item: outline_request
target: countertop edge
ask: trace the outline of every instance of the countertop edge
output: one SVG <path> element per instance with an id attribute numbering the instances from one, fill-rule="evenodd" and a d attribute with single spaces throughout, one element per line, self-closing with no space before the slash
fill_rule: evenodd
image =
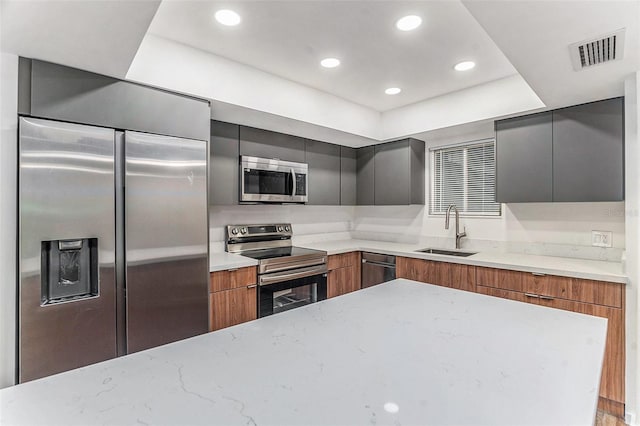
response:
<path id="1" fill-rule="evenodd" d="M 592 280 L 611 282 L 621 284 L 628 284 L 628 277 L 623 275 L 614 275 L 603 273 L 583 272 L 579 271 L 563 270 L 545 267 L 539 267 L 527 265 L 522 265 L 475 259 L 471 256 L 467 257 L 459 257 L 443 255 L 437 255 L 407 251 L 369 247 L 365 245 L 328 250 L 328 255 L 332 255 L 343 254 L 356 251 L 378 253 L 411 258 L 444 262 L 474 266 L 487 267 L 524 272 L 540 273 L 573 278 Z"/>

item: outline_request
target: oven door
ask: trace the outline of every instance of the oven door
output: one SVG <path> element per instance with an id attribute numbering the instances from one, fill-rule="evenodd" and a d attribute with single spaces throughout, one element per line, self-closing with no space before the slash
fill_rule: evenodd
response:
<path id="1" fill-rule="evenodd" d="M 253 157 L 241 156 L 240 202 L 280 202 L 303 203 L 308 201 L 308 181 L 307 177 L 308 165 L 303 163 L 299 163 Z"/>
<path id="2" fill-rule="evenodd" d="M 258 309 L 258 317 L 264 317 L 327 299 L 327 272 L 326 265 L 319 265 L 313 267 L 297 269 L 259 276 Z"/>

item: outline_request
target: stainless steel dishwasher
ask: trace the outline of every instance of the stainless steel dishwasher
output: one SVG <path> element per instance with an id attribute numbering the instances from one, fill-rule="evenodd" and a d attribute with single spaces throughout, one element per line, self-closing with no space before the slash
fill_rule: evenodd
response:
<path id="1" fill-rule="evenodd" d="M 364 288 L 383 283 L 392 280 L 396 278 L 396 261 L 395 256 L 364 252 L 362 255 L 362 274 L 361 287 Z"/>

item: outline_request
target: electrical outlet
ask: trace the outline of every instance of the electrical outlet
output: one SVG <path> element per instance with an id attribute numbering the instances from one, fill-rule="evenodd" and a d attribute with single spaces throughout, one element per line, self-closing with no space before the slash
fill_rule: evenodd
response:
<path id="1" fill-rule="evenodd" d="M 592 246 L 601 247 L 612 247 L 612 231 L 598 231 L 592 230 Z"/>

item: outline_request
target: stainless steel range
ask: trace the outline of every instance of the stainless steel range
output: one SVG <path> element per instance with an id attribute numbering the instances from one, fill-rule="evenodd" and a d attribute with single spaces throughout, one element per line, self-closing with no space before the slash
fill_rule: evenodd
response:
<path id="1" fill-rule="evenodd" d="M 227 225 L 226 250 L 238 254 L 258 260 L 258 317 L 263 317 L 327 299 L 327 252 L 297 247 L 290 245 L 293 233 L 291 224 L 269 224 L 267 225 Z"/>

